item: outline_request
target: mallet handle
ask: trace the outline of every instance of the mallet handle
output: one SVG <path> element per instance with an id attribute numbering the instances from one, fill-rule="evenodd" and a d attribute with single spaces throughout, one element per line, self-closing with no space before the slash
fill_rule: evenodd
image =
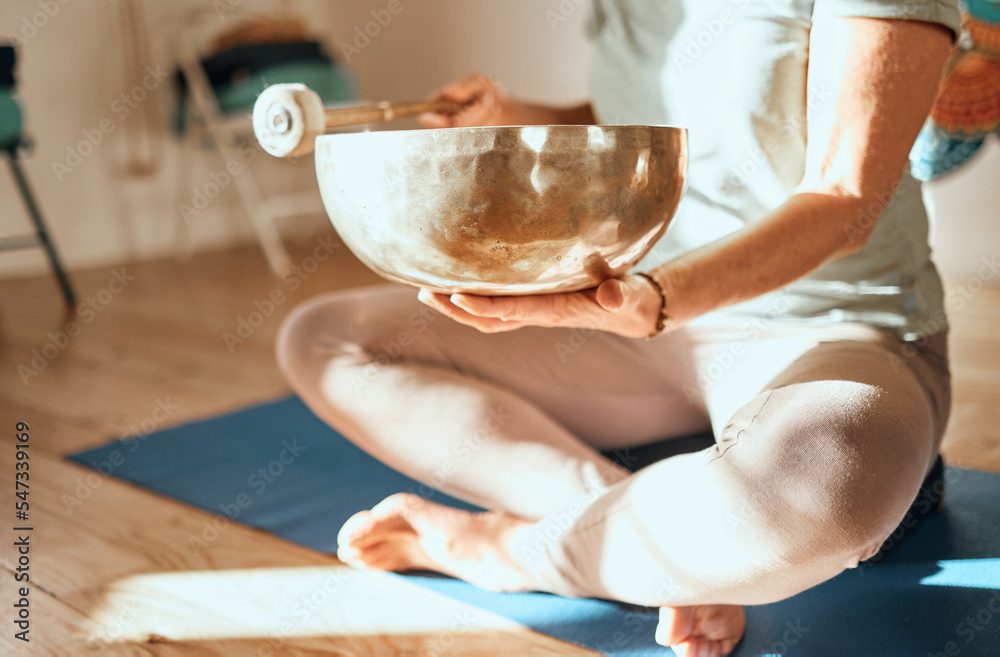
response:
<path id="1" fill-rule="evenodd" d="M 373 105 L 328 109 L 324 111 L 326 128 L 382 121 L 389 121 L 400 118 L 412 116 L 427 112 L 450 112 L 459 109 L 464 104 L 452 101 L 431 101 L 395 103 L 384 101 Z"/>

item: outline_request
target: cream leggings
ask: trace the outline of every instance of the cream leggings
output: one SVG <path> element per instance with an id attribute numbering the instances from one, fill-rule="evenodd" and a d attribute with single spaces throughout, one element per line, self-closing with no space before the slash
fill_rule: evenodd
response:
<path id="1" fill-rule="evenodd" d="M 903 517 L 936 456 L 951 403 L 945 334 L 907 344 L 860 325 L 791 329 L 771 328 L 766 318 L 736 329 L 681 329 L 646 342 L 590 330 L 529 328 L 489 336 L 457 323 L 418 303 L 414 290 L 384 286 L 321 296 L 295 309 L 286 320 L 278 340 L 278 359 L 292 386 L 317 415 L 363 449 L 395 469 L 460 499 L 538 522 L 517 536 L 514 554 L 540 589 L 567 596 L 601 597 L 650 606 L 717 603 L 756 604 L 781 600 L 826 580 L 874 554 Z M 632 474 L 598 453 L 597 449 L 622 448 L 710 429 L 718 441 L 711 449 L 666 459 Z"/>

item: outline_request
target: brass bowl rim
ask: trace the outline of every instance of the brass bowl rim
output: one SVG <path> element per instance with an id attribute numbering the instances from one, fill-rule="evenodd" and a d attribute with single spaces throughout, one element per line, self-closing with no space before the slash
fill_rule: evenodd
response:
<path id="1" fill-rule="evenodd" d="M 430 135 L 451 132 L 466 131 L 464 132 L 491 131 L 498 132 L 519 130 L 527 128 L 557 131 L 565 129 L 611 129 L 615 130 L 628 129 L 653 129 L 657 131 L 674 131 L 687 134 L 688 128 L 665 124 L 552 124 L 538 125 L 526 124 L 524 125 L 477 126 L 466 126 L 435 128 L 420 128 L 396 130 L 361 130 L 357 131 L 328 133 L 317 137 L 317 141 L 335 138 L 346 138 L 364 136 L 371 137 L 375 135 L 408 135 L 421 134 Z"/>

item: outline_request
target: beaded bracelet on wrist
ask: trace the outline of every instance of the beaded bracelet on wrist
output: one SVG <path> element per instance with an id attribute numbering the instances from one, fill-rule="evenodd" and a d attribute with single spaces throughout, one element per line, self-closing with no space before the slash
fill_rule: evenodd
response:
<path id="1" fill-rule="evenodd" d="M 662 334 L 672 324 L 674 320 L 667 312 L 667 299 L 665 291 L 660 283 L 652 276 L 646 273 L 637 273 L 635 274 L 647 280 L 655 287 L 659 294 L 661 299 L 661 304 L 654 332 L 644 338 L 646 340 L 652 339 Z"/>

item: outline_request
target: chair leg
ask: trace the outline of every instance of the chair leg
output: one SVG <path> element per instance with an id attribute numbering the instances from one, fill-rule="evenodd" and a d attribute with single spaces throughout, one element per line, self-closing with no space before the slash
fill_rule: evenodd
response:
<path id="1" fill-rule="evenodd" d="M 12 172 L 30 217 L 35 227 L 40 243 L 46 251 L 56 278 L 68 307 L 72 310 L 76 304 L 76 296 L 56 250 L 50 238 L 39 208 L 22 169 L 16 157 L 13 152 L 8 152 Z"/>
<path id="2" fill-rule="evenodd" d="M 280 277 L 292 269 L 292 261 L 283 243 L 274 219 L 252 174 L 248 171 L 247 175 L 232 175 L 233 185 L 249 217 L 271 270 Z M 203 119 L 218 151 L 226 163 L 241 161 L 236 145 L 238 140 L 233 128 L 220 119 L 221 113 L 218 107 L 218 102 L 202 66 L 192 56 L 181 60 L 181 66 L 189 85 L 190 100 Z"/>

